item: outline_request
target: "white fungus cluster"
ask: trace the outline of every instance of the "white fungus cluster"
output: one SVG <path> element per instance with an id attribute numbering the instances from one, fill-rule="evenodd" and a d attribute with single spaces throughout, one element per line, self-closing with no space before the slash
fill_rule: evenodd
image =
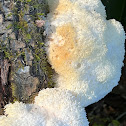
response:
<path id="1" fill-rule="evenodd" d="M 53 89 L 47 89 L 40 91 L 38 96 L 35 99 L 35 103 L 33 104 L 27 104 L 16 102 L 13 104 L 9 104 L 5 106 L 5 115 L 0 117 L 0 126 L 88 126 L 88 121 L 86 117 L 86 114 L 84 110 L 79 104 L 76 100 L 74 96 L 68 91 L 63 89 L 51 88 Z"/>
<path id="2" fill-rule="evenodd" d="M 111 20 L 106 20 L 105 7 L 102 5 L 101 0 L 47 0 L 50 8 L 50 13 L 48 14 L 46 24 L 45 24 L 47 36 L 47 44 L 48 46 L 47 51 L 48 59 L 53 69 L 57 72 L 58 76 L 56 79 L 56 88 L 49 89 L 45 89 L 39 92 L 39 95 L 35 99 L 35 104 L 26 104 L 15 102 L 14 104 L 10 104 L 6 105 L 5 110 L 5 115 L 0 117 L 0 126 L 6 126 L 6 124 L 9 126 L 88 126 L 88 122 L 86 117 L 86 113 L 82 108 L 97 101 L 104 97 L 108 93 L 117 85 L 120 78 L 121 72 L 121 67 L 123 66 L 125 33 L 121 24 L 113 19 Z"/>
<path id="3" fill-rule="evenodd" d="M 88 126 L 88 124 L 89 124 L 87 120 L 85 111 L 84 110 L 76 100 L 76 99 L 68 90 L 57 88 L 53 88 L 51 89 L 46 89 L 39 92 L 39 97 L 38 95 L 35 99 L 35 104 L 41 107 L 43 107 L 47 110 L 49 114 L 48 115 L 50 118 L 47 124 L 47 126 Z"/>
<path id="4" fill-rule="evenodd" d="M 96 102 L 102 98 L 107 94 L 117 85 L 120 78 L 121 72 L 121 67 L 123 66 L 124 52 L 124 47 L 125 35 L 124 30 L 121 24 L 113 19 L 111 20 L 106 20 L 105 9 L 100 0 L 59 0 L 52 1 L 54 0 L 49 0 L 51 12 L 48 16 L 47 31 L 50 31 L 48 35 L 48 44 L 49 48 L 47 50 L 48 57 L 50 63 L 54 69 L 58 73 L 57 82 L 57 88 L 67 89 L 73 92 L 76 97 L 83 107 L 85 107 L 92 103 Z M 57 6 L 54 6 L 53 2 L 58 2 Z"/>

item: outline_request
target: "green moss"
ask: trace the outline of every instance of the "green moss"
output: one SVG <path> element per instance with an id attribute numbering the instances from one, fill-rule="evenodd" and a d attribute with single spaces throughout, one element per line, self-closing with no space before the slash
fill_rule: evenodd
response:
<path id="1" fill-rule="evenodd" d="M 22 39 L 22 41 L 26 44 L 27 48 L 27 49 L 32 50 L 33 58 L 34 56 L 33 62 L 34 62 L 33 66 L 37 69 L 35 70 L 38 71 L 38 64 L 43 72 L 46 77 L 47 81 L 47 87 L 50 88 L 54 87 L 55 83 L 53 81 L 53 76 L 54 72 L 51 67 L 48 63 L 45 50 L 45 46 L 43 38 L 43 28 L 38 28 L 36 25 L 35 20 L 43 19 L 42 18 L 42 16 L 46 15 L 46 14 L 48 11 L 48 6 L 44 3 L 38 3 L 38 0 L 17 0 L 17 2 L 20 1 L 21 3 L 21 9 L 17 8 L 17 6 L 14 7 L 12 13 L 9 14 L 8 17 L 13 15 L 14 16 L 17 18 L 18 18 L 18 20 L 14 20 L 13 23 L 7 26 L 7 29 L 13 28 L 13 32 L 15 33 L 17 32 Z M 22 60 L 26 61 L 26 57 L 24 49 L 21 50 L 23 51 L 16 51 L 12 52 L 11 48 L 8 48 L 8 45 L 2 44 L 0 46 L 0 52 L 3 52 L 5 56 L 4 58 L 9 59 L 11 63 L 15 64 L 15 61 L 18 67 L 14 71 L 14 72 L 18 70 L 19 68 L 23 68 L 24 66 L 20 60 L 20 59 L 24 59 Z M 19 99 L 17 95 L 17 88 L 16 84 L 12 82 L 11 84 L 12 94 L 14 101 L 20 100 Z M 29 22 L 27 22 L 24 18 L 31 8 L 35 8 L 32 10 L 37 10 L 32 13 L 29 13 L 30 19 L 31 17 L 30 28 L 29 26 Z M 14 38 L 5 38 L 9 41 L 8 42 Z M 43 9 L 46 10 L 44 14 L 43 12 Z M 14 76 L 15 73 L 12 73 L 14 74 L 10 76 Z M 34 45 L 32 48 L 32 44 Z M 18 2 L 17 4 L 19 4 Z M 0 42 L 2 42 L 1 40 Z"/>
<path id="2" fill-rule="evenodd" d="M 17 87 L 15 83 L 11 83 L 12 94 L 13 102 L 18 101 L 19 101 L 17 94 Z"/>

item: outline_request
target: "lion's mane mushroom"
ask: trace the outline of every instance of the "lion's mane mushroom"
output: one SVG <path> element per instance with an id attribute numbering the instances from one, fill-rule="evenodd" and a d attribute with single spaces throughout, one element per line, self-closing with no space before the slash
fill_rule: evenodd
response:
<path id="1" fill-rule="evenodd" d="M 5 106 L 5 115 L 0 117 L 0 126 L 61 126 L 88 126 L 88 122 L 86 116 L 86 114 L 82 107 L 84 107 L 99 100 L 112 90 L 113 87 L 117 85 L 120 78 L 121 72 L 121 67 L 123 66 L 124 52 L 124 46 L 125 34 L 122 25 L 118 22 L 114 20 L 106 20 L 105 9 L 100 0 L 47 0 L 49 4 L 50 9 L 50 13 L 48 15 L 46 26 L 46 32 L 48 36 L 47 45 L 49 46 L 47 49 L 47 53 L 49 61 L 52 66 L 58 74 L 57 81 L 57 88 L 47 89 L 40 91 L 38 96 L 35 99 L 35 104 L 27 104 L 16 102 L 13 104 L 9 104 Z"/>
<path id="2" fill-rule="evenodd" d="M 38 107 L 37 105 L 31 104 L 27 104 L 16 102 L 13 104 L 11 103 L 5 106 L 5 115 L 1 116 L 0 117 L 0 126 L 47 126 L 45 125 L 46 123 L 46 116 L 47 118 L 46 110 L 43 108 Z"/>
<path id="3" fill-rule="evenodd" d="M 55 4 L 50 4 L 52 1 L 49 0 L 50 14 L 48 14 L 48 22 L 46 25 L 48 36 L 47 44 L 49 47 L 47 50 L 49 61 L 52 66 L 58 74 L 57 81 L 57 88 L 67 89 L 73 92 L 73 93 L 81 103 L 82 106 L 84 107 L 101 99 L 107 94 L 117 85 L 120 78 L 121 72 L 121 67 L 123 66 L 124 52 L 124 47 L 125 35 L 124 30 L 121 24 L 113 19 L 111 20 L 106 20 L 105 9 L 100 0 L 54 0 Z"/>
<path id="4" fill-rule="evenodd" d="M 46 109 L 50 115 L 49 116 L 49 120 L 47 124 L 50 126 L 55 126 L 57 123 L 57 126 L 88 126 L 88 124 L 89 124 L 87 120 L 85 111 L 84 110 L 80 105 L 81 104 L 77 102 L 75 97 L 74 97 L 70 91 L 58 88 L 50 88 L 52 89 L 47 89 L 40 91 L 38 96 L 35 99 L 35 104 L 36 104 L 41 107 L 43 106 Z M 59 124 L 61 123 L 62 125 Z"/>
<path id="5" fill-rule="evenodd" d="M 14 104 L 10 104 L 6 105 L 5 110 L 5 116 L 1 116 L 0 119 L 0 126 L 88 126 L 89 123 L 88 123 L 84 109 L 77 103 L 76 98 L 68 91 L 63 89 L 59 89 L 54 88 L 50 89 L 45 89 L 39 92 L 39 94 L 35 99 L 35 103 L 33 104 L 27 104 L 16 102 Z"/>

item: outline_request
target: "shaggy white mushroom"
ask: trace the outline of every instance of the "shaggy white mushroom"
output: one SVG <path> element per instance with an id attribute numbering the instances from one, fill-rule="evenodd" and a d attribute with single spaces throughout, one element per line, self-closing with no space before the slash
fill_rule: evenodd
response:
<path id="1" fill-rule="evenodd" d="M 82 107 L 84 107 L 99 100 L 112 90 L 113 87 L 117 85 L 120 78 L 121 72 L 121 67 L 123 66 L 124 52 L 124 46 L 125 34 L 122 26 L 118 21 L 112 20 L 107 21 L 106 18 L 105 9 L 100 0 L 48 0 L 49 5 L 50 9 L 50 14 L 48 14 L 48 23 L 46 23 L 46 31 L 48 35 L 48 40 L 47 44 L 50 47 L 47 50 L 49 61 L 52 66 L 58 74 L 56 81 L 59 88 L 45 89 L 39 92 L 39 95 L 35 99 L 35 104 L 26 104 L 15 102 L 14 104 L 10 104 L 6 105 L 5 110 L 5 115 L 0 117 L 0 126 L 61 126 L 88 126 L 88 122 L 86 116 L 86 114 Z"/>
<path id="2" fill-rule="evenodd" d="M 27 104 L 16 102 L 13 104 L 11 104 L 11 103 L 5 106 L 5 114 L 4 116 L 0 116 L 0 126 L 46 126 L 46 118 L 47 114 L 45 109 L 43 108 L 41 108 L 36 105 L 36 106 L 32 104 L 30 105 L 31 104 Z"/>
<path id="3" fill-rule="evenodd" d="M 87 120 L 85 111 L 84 110 L 80 105 L 81 104 L 77 102 L 75 97 L 70 93 L 70 91 L 62 89 L 56 88 L 47 89 L 40 91 L 38 96 L 35 99 L 35 104 L 36 104 L 41 107 L 43 106 L 48 112 L 50 114 L 49 116 L 49 120 L 51 119 L 52 120 L 52 121 L 47 121 L 49 122 L 47 124 L 50 126 L 54 126 L 54 123 L 57 126 L 88 126 L 88 124 L 89 124 Z M 60 121 L 59 122 L 59 123 L 56 122 Z M 52 118 L 54 118 L 53 120 L 52 119 Z M 62 125 L 59 124 L 61 123 Z"/>
<path id="4" fill-rule="evenodd" d="M 27 104 L 16 102 L 14 104 L 10 104 L 6 105 L 5 110 L 5 116 L 1 116 L 0 119 L 0 126 L 88 126 L 89 123 L 88 123 L 84 109 L 76 102 L 75 97 L 68 91 L 63 89 L 59 89 L 54 88 L 50 89 L 45 89 L 39 92 L 39 94 L 35 99 L 35 103 L 33 104 Z"/>
<path id="5" fill-rule="evenodd" d="M 106 20 L 105 9 L 100 0 L 48 0 L 50 9 L 47 20 L 46 28 L 48 35 L 47 45 L 49 46 L 47 49 L 47 53 L 49 61 L 52 66 L 58 74 L 57 81 L 57 88 L 67 89 L 71 91 L 77 98 L 77 100 L 82 103 L 80 104 L 84 107 L 96 102 L 102 98 L 107 94 L 117 85 L 120 78 L 121 72 L 121 67 L 123 66 L 124 52 L 124 47 L 125 35 L 124 30 L 121 24 L 113 19 L 111 20 Z"/>

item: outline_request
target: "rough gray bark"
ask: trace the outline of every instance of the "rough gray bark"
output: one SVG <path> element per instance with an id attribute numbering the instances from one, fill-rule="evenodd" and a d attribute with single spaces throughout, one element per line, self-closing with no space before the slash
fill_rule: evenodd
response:
<path id="1" fill-rule="evenodd" d="M 33 102 L 33 99 L 37 92 L 43 88 L 49 87 L 53 87 L 54 85 L 52 78 L 53 71 L 47 61 L 47 60 L 44 48 L 44 40 L 45 36 L 43 35 L 44 29 L 43 27 L 37 27 L 35 20 L 43 20 L 44 17 L 48 11 L 48 8 L 46 3 L 45 0 L 35 0 L 30 2 L 26 2 L 26 0 L 22 2 L 19 0 L 1 0 L 0 3 L 0 53 L 2 54 L 2 58 L 0 60 L 1 81 L 0 86 L 0 108 L 4 106 L 6 103 L 10 102 L 10 99 L 26 102 L 26 103 Z M 1 68 L 3 67 L 7 67 L 6 71 Z M 10 86 L 11 90 L 7 89 L 9 84 L 10 84 Z M 9 90 L 9 94 L 6 94 L 6 90 Z M 4 98 L 8 97 L 7 101 Z"/>
<path id="2" fill-rule="evenodd" d="M 10 100 L 11 102 L 11 94 L 10 83 L 8 82 L 9 78 L 9 71 L 10 65 L 8 60 L 3 58 L 3 54 L 0 53 L 0 114 L 3 113 L 3 109 L 1 109 L 5 107 L 3 106 L 8 103 Z"/>

